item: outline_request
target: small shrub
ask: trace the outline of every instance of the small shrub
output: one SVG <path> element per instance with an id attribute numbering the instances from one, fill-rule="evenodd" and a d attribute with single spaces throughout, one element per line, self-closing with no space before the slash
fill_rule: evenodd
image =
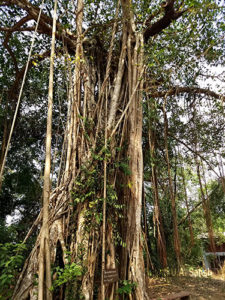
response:
<path id="1" fill-rule="evenodd" d="M 135 289 L 137 285 L 137 283 L 136 282 L 132 282 L 129 280 L 122 280 L 120 283 L 121 286 L 118 288 L 117 293 L 121 295 L 128 295 L 132 293 Z"/>
<path id="2" fill-rule="evenodd" d="M 55 289 L 55 288 L 67 283 L 71 283 L 75 281 L 77 278 L 78 277 L 82 275 L 82 267 L 79 265 L 73 262 L 73 263 L 65 265 L 65 267 L 63 268 L 57 267 L 56 270 L 57 277 L 53 284 L 52 290 Z"/>
<path id="3" fill-rule="evenodd" d="M 0 244 L 0 298 L 1 300 L 8 299 L 12 296 L 13 288 L 17 280 L 19 273 L 20 272 L 23 265 L 24 261 L 25 258 L 24 253 L 26 249 L 26 245 L 22 244 L 16 244 L 7 243 L 3 244 Z"/>

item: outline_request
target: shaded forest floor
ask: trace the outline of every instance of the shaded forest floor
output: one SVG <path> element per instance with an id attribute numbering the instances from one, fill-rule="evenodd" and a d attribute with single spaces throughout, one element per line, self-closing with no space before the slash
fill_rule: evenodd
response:
<path id="1" fill-rule="evenodd" d="M 182 291 L 186 291 L 190 292 L 192 296 L 191 299 L 196 300 L 204 300 L 208 299 L 215 300 L 225 300 L 225 281 L 218 277 L 206 277 L 208 278 L 200 277 L 194 277 L 180 276 L 178 277 L 170 277 L 167 279 L 149 279 L 148 288 L 150 299 L 159 299 L 164 296 L 168 296 L 170 294 L 177 293 Z"/>

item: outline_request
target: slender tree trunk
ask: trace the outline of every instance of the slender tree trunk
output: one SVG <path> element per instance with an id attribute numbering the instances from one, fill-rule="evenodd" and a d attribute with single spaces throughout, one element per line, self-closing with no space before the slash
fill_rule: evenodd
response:
<path id="1" fill-rule="evenodd" d="M 154 199 L 154 223 L 156 223 L 157 231 L 157 243 L 158 251 L 160 255 L 160 260 L 163 268 L 167 267 L 167 259 L 166 244 L 163 225 L 162 217 L 160 208 L 159 199 L 158 185 L 157 178 L 156 162 L 155 153 L 155 135 L 152 129 L 152 125 L 150 122 L 149 127 L 149 143 L 151 159 L 152 182 L 153 195 Z"/>
<path id="2" fill-rule="evenodd" d="M 216 252 L 213 229 L 212 223 L 211 216 L 208 199 L 207 198 L 204 191 L 202 182 L 201 177 L 200 170 L 200 166 L 198 160 L 196 159 L 197 174 L 199 182 L 201 196 L 202 198 L 202 204 L 205 218 L 206 222 L 207 229 L 209 238 L 210 246 L 212 252 Z"/>
<path id="3" fill-rule="evenodd" d="M 46 150 L 45 165 L 44 176 L 43 199 L 43 213 L 41 233 L 40 249 L 39 258 L 38 283 L 38 300 L 44 300 L 42 299 L 51 300 L 52 298 L 52 294 L 50 290 L 52 285 L 51 274 L 51 265 L 50 250 L 49 227 L 49 202 L 51 187 L 50 177 L 51 171 L 51 150 L 52 128 L 52 120 L 53 98 L 53 78 L 54 66 L 55 44 L 56 18 L 57 0 L 55 0 L 54 11 L 53 23 L 52 40 L 51 50 L 50 65 L 49 86 L 48 95 L 48 113 L 47 120 L 46 143 Z"/>
<path id="4" fill-rule="evenodd" d="M 166 98 L 165 98 L 163 106 L 164 122 L 164 135 L 165 145 L 166 159 L 168 171 L 169 186 L 171 205 L 172 209 L 173 223 L 173 225 L 174 247 L 177 261 L 178 268 L 180 268 L 181 260 L 180 246 L 180 242 L 178 228 L 177 216 L 176 207 L 176 203 L 173 186 L 171 174 L 170 161 L 169 157 L 168 144 L 168 122 L 166 110 Z"/>
<path id="5" fill-rule="evenodd" d="M 7 143 L 8 135 L 9 134 L 8 131 L 8 125 L 7 116 L 6 116 L 4 121 L 4 125 L 2 141 L 1 145 L 0 156 L 0 170 L 2 169 L 2 165 L 5 154 L 6 147 Z M 2 179 L 1 181 L 0 179 L 0 191 L 1 189 Z"/>
<path id="6" fill-rule="evenodd" d="M 219 154 L 219 163 L 218 161 L 219 167 L 219 171 L 221 179 L 222 187 L 224 193 L 225 195 L 225 175 L 224 171 L 223 160 L 221 154 Z"/>
<path id="7" fill-rule="evenodd" d="M 210 209 L 209 204 L 209 200 L 206 194 L 205 194 L 202 182 L 201 172 L 200 168 L 200 164 L 199 160 L 197 156 L 198 150 L 198 133 L 197 128 L 196 128 L 194 140 L 195 153 L 196 153 L 194 157 L 196 166 L 197 173 L 202 201 L 202 205 L 208 233 L 209 238 L 209 242 L 212 253 L 216 251 L 214 236 L 213 227 L 212 222 Z M 193 113 L 193 122 L 197 121 L 196 120 L 196 107 L 194 104 Z"/>
<path id="8" fill-rule="evenodd" d="M 103 201 L 103 215 L 102 242 L 102 260 L 101 287 L 101 296 L 102 300 L 105 300 L 105 288 L 104 279 L 105 265 L 106 237 L 106 211 L 107 191 L 107 158 L 105 154 L 104 161 L 104 182 Z M 107 148 L 107 102 L 106 100 L 105 115 L 105 135 L 104 146 L 106 150 Z"/>
<path id="9" fill-rule="evenodd" d="M 182 165 L 181 171 L 183 184 L 184 194 L 185 202 L 187 210 L 187 214 L 189 230 L 191 242 L 191 247 L 195 246 L 194 245 L 194 237 L 192 224 L 191 219 L 189 206 L 187 193 L 187 189 L 185 175 L 183 166 Z"/>

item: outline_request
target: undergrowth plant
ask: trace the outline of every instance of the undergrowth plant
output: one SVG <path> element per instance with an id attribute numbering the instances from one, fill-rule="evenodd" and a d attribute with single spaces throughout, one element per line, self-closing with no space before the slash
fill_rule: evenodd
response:
<path id="1" fill-rule="evenodd" d="M 25 259 L 25 257 L 24 253 L 26 249 L 26 245 L 22 243 L 16 244 L 8 243 L 4 243 L 6 244 L 0 244 L 0 299 L 3 300 L 10 299 L 12 295 L 13 291 L 13 288 L 17 280 Z"/>

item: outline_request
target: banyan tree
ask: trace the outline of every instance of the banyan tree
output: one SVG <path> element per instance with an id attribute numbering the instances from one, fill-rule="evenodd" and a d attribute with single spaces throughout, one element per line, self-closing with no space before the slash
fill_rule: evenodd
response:
<path id="1" fill-rule="evenodd" d="M 186 17 L 189 13 L 188 1 L 178 1 L 170 0 L 150 6 L 150 1 L 133 1 L 129 0 L 113 1 L 63 1 L 55 2 L 55 10 L 59 16 L 58 20 L 38 1 L 16 0 L 1 0 L 1 6 L 16 8 L 24 14 L 11 29 L 4 28 L 7 36 L 5 42 L 6 48 L 10 53 L 9 36 L 14 32 L 32 32 L 34 21 L 37 22 L 37 35 L 52 37 L 52 50 L 33 56 L 28 65 L 28 71 L 38 62 L 50 57 L 49 97 L 48 118 L 46 141 L 46 161 L 44 181 L 43 207 L 28 236 L 34 229 L 39 231 L 35 245 L 26 261 L 14 291 L 13 299 L 71 299 L 117 299 L 118 282 L 108 283 L 103 282 L 104 269 L 117 269 L 119 280 L 127 280 L 131 286 L 132 292 L 129 299 L 149 299 L 146 283 L 146 263 L 148 259 L 148 252 L 141 222 L 143 194 L 143 158 L 142 147 L 143 103 L 150 97 L 165 97 L 173 94 L 193 92 L 208 94 L 213 97 L 208 90 L 186 88 L 171 88 L 167 91 L 160 89 L 160 83 L 153 89 L 151 67 L 147 62 L 147 57 L 154 39 L 173 24 Z M 67 73 L 64 79 L 68 82 L 65 102 L 67 106 L 67 116 L 61 155 L 61 161 L 57 186 L 52 189 L 49 178 L 50 167 L 51 115 L 53 92 L 54 87 L 53 68 L 57 69 L 57 59 L 64 61 Z M 170 188 L 173 217 L 174 247 L 178 264 L 180 263 L 180 250 L 175 201 L 171 182 Z M 165 242 L 158 214 L 159 247 L 164 266 L 166 266 Z M 15 90 L 19 90 L 25 68 L 18 68 L 15 83 L 11 91 L 11 97 L 16 98 Z M 63 23 L 61 15 L 66 16 L 68 24 Z M 171 162 L 167 158 L 168 170 Z M 57 44 L 54 50 L 54 38 Z M 153 136 L 149 144 L 153 145 Z"/>

